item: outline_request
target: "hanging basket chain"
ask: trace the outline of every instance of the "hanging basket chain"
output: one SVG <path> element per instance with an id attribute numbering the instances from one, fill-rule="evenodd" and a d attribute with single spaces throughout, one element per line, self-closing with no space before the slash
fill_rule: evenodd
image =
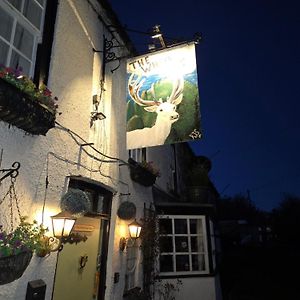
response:
<path id="1" fill-rule="evenodd" d="M 13 224 L 14 222 L 13 215 L 13 200 L 15 200 L 16 205 L 18 213 L 19 218 L 21 221 L 21 216 L 18 199 L 15 189 L 15 184 L 16 178 L 11 177 L 11 183 L 8 190 L 2 199 L 1 198 L 0 205 L 4 202 L 4 201 L 9 194 L 9 198 L 10 216 L 10 222 L 11 230 L 12 232 L 14 228 Z"/>
<path id="2" fill-rule="evenodd" d="M 14 184 L 16 180 L 16 178 L 12 178 L 11 180 L 12 182 L 12 186 L 13 198 L 15 201 L 18 214 L 20 220 L 22 219 L 21 212 L 20 214 L 19 200 L 16 193 L 15 189 L 15 185 Z"/>
<path id="3" fill-rule="evenodd" d="M 10 207 L 10 218 L 11 220 L 10 219 L 11 225 L 10 223 L 11 227 L 11 231 L 15 230 L 14 229 L 13 224 L 13 200 L 12 189 L 13 183 L 11 183 L 9 190 L 10 198 L 10 202 L 9 200 L 10 204 L 9 203 Z"/>

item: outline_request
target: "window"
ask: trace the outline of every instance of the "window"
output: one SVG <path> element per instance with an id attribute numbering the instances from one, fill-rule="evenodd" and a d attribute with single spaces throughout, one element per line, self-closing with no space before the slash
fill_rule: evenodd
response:
<path id="1" fill-rule="evenodd" d="M 42 29 L 45 10 L 46 0 L 2 0 L 0 3 L 0 64 L 6 65 L 15 69 L 20 68 L 22 69 L 22 73 L 31 77 L 33 76 L 36 52 L 38 43 L 40 43 L 42 39 Z"/>
<path id="2" fill-rule="evenodd" d="M 139 162 L 146 161 L 147 153 L 146 148 L 139 148 L 137 149 L 129 150 L 129 157 L 136 161 L 137 162 Z"/>
<path id="3" fill-rule="evenodd" d="M 160 275 L 180 275 L 209 274 L 208 255 L 206 235 L 205 216 L 159 216 L 159 245 L 160 249 L 159 266 Z"/>

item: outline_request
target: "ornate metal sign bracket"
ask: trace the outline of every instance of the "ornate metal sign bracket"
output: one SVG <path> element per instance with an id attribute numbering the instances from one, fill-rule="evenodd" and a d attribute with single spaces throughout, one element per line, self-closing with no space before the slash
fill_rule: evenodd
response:
<path id="1" fill-rule="evenodd" d="M 126 47 L 123 45 L 116 45 L 114 44 L 114 40 L 116 40 L 118 42 L 114 37 L 110 40 L 108 39 L 103 35 L 103 50 L 97 50 L 93 48 L 93 51 L 99 53 L 103 53 L 103 57 L 102 72 L 102 77 L 104 80 L 106 68 L 106 64 L 111 62 L 114 61 L 118 61 L 118 66 L 112 69 L 111 70 L 112 73 L 117 70 L 120 66 L 120 59 L 128 57 L 129 56 L 117 57 L 116 54 L 113 49 L 115 48 Z"/>
<path id="2" fill-rule="evenodd" d="M 0 169 L 0 173 L 4 173 L 4 174 L 0 179 L 0 183 L 6 178 L 8 177 L 15 178 L 19 175 L 19 171 L 18 171 L 20 167 L 21 164 L 19 162 L 15 162 L 12 164 L 12 168 L 6 169 Z"/>

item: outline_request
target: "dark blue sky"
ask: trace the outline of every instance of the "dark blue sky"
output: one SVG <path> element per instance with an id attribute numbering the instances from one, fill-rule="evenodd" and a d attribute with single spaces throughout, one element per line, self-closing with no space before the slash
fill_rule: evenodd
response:
<path id="1" fill-rule="evenodd" d="M 254 0 L 243 1 L 215 0 L 190 0 L 180 1 L 162 0 L 158 1 L 110 0 L 112 6 L 118 15 L 120 21 L 129 28 L 145 31 L 160 23 L 162 32 L 168 37 L 178 37 L 189 41 L 195 32 L 201 32 L 204 40 L 196 47 L 197 57 L 203 139 L 191 145 L 196 154 L 209 156 L 213 164 L 211 177 L 221 195 L 231 196 L 240 193 L 246 195 L 249 189 L 251 199 L 258 208 L 269 210 L 277 206 L 285 193 L 300 195 L 300 161 L 299 157 L 300 143 L 300 75 L 300 22 L 298 1 Z M 140 53 L 145 53 L 150 39 L 146 36 L 128 32 Z"/>

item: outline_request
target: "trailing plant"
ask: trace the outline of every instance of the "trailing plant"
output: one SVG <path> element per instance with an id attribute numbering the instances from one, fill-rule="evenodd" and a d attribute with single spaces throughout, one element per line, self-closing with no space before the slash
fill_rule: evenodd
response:
<path id="1" fill-rule="evenodd" d="M 176 283 L 172 283 L 168 281 L 165 282 L 159 281 L 158 288 L 157 288 L 160 299 L 165 300 L 176 300 L 175 293 L 179 292 L 180 288 L 181 284 L 182 286 L 182 281 L 178 279 L 177 278 Z"/>
<path id="2" fill-rule="evenodd" d="M 44 248 L 43 238 L 48 229 L 42 226 L 37 224 L 37 221 L 33 221 L 33 223 L 26 222 L 26 217 L 20 217 L 20 223 L 16 229 L 10 233 L 8 233 L 4 230 L 2 225 L 0 225 L 0 258 L 4 257 L 18 254 L 25 251 L 39 251 Z"/>
<path id="3" fill-rule="evenodd" d="M 157 216 L 154 210 L 150 209 L 144 209 L 144 216 L 141 237 L 142 242 L 141 247 L 143 255 L 143 269 L 144 273 L 143 280 L 144 280 L 143 285 L 143 289 L 149 300 L 153 298 L 153 289 L 151 289 L 154 285 L 157 272 L 155 263 L 157 258 L 159 254 L 159 238 L 157 230 Z"/>
<path id="4" fill-rule="evenodd" d="M 144 214 L 142 236 L 142 242 L 141 246 L 143 254 L 143 259 L 144 281 L 143 290 L 148 300 L 153 299 L 154 289 L 158 292 L 160 299 L 167 300 L 175 300 L 175 293 L 179 291 L 182 281 L 178 279 L 176 283 L 172 283 L 161 280 L 158 276 L 159 275 L 158 264 L 157 265 L 160 252 L 159 245 L 159 239 L 158 218 L 155 211 L 150 207 L 150 209 L 144 209 Z"/>
<path id="5" fill-rule="evenodd" d="M 15 69 L 1 65 L 0 66 L 0 77 L 7 82 L 14 86 L 22 92 L 29 96 L 33 101 L 36 101 L 44 105 L 49 109 L 55 114 L 58 107 L 57 102 L 57 97 L 52 97 L 52 94 L 45 84 L 42 84 L 38 89 L 31 79 L 21 73 L 21 69 Z"/>

